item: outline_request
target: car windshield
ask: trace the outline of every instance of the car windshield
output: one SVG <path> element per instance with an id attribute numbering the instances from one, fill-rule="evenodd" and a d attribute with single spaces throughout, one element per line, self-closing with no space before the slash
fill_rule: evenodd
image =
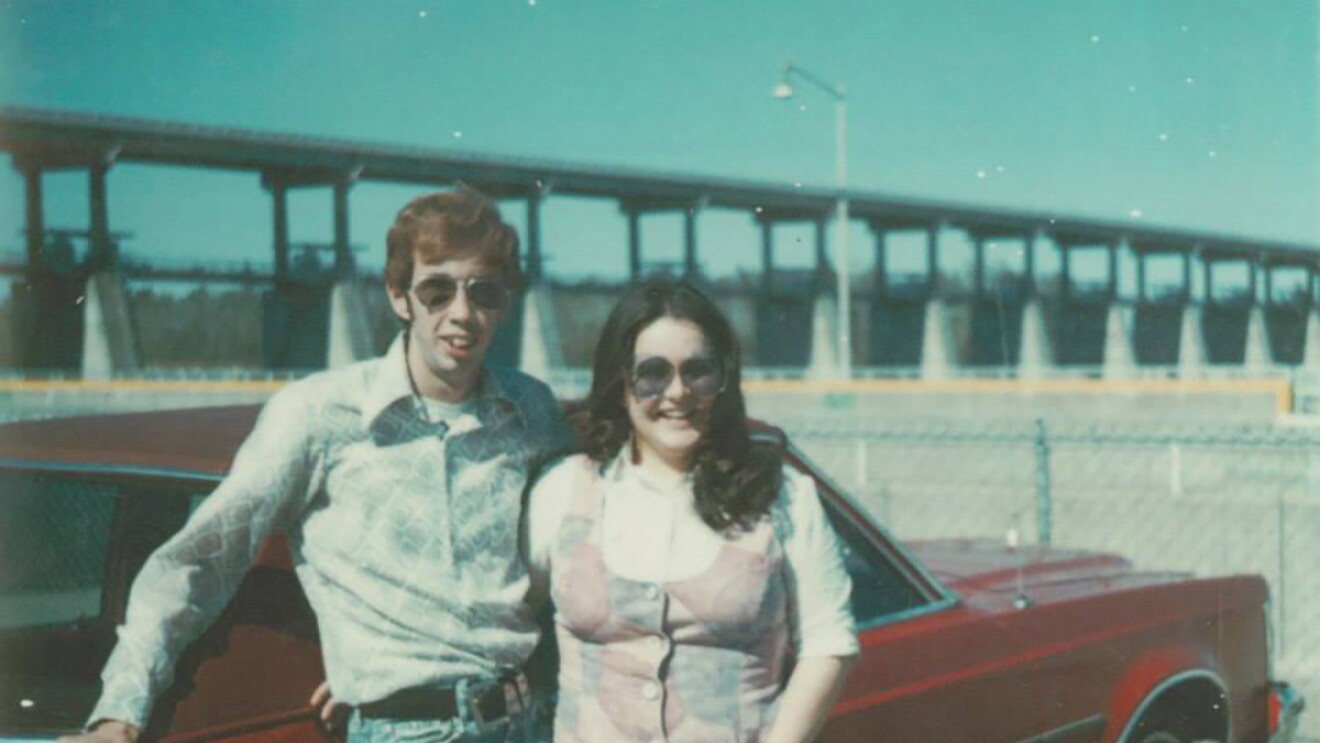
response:
<path id="1" fill-rule="evenodd" d="M 117 489 L 111 484 L 52 479 L 30 474 L 0 473 L 0 630 L 68 623 L 101 615 L 101 595 L 112 522 L 118 497 Z"/>

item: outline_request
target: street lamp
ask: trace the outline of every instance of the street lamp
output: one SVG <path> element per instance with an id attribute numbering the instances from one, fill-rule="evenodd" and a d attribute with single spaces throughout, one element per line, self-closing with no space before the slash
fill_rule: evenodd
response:
<path id="1" fill-rule="evenodd" d="M 774 98 L 787 101 L 796 95 L 790 79 L 798 78 L 818 88 L 834 98 L 836 106 L 836 182 L 838 193 L 836 204 L 836 236 L 838 251 L 836 274 L 837 278 L 837 322 L 840 377 L 850 380 L 852 369 L 850 294 L 850 252 L 849 205 L 847 196 L 848 174 L 846 93 L 843 84 L 832 85 L 809 71 L 789 62 L 784 65 L 780 82 L 771 90 Z"/>

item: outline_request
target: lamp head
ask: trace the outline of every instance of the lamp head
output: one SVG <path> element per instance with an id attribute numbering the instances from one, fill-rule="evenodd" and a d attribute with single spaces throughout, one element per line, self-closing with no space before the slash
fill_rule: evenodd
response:
<path id="1" fill-rule="evenodd" d="M 792 98 L 794 94 L 794 88 L 786 81 L 782 81 L 772 89 L 772 96 L 779 100 L 788 100 Z"/>

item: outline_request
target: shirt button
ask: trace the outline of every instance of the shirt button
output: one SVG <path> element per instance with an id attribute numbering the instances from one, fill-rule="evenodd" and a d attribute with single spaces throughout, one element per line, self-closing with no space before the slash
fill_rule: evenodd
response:
<path id="1" fill-rule="evenodd" d="M 642 686 L 642 696 L 648 700 L 656 700 L 659 696 L 660 690 L 658 684 L 652 682 L 648 682 Z"/>
<path id="2" fill-rule="evenodd" d="M 652 584 L 647 587 L 645 592 L 647 599 L 654 600 L 660 597 L 660 588 L 656 585 Z"/>

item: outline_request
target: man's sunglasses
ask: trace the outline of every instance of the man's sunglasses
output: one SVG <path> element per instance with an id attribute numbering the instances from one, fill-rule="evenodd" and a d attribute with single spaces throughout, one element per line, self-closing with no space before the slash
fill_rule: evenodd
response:
<path id="1" fill-rule="evenodd" d="M 461 287 L 466 293 L 468 301 L 474 309 L 485 311 L 495 311 L 503 309 L 508 304 L 509 292 L 503 282 L 496 278 L 480 277 L 461 279 L 438 273 L 415 284 L 412 290 L 420 303 L 430 312 L 436 312 L 448 306 L 457 295 Z"/>
<path id="2" fill-rule="evenodd" d="M 714 356 L 698 355 L 683 361 L 677 371 L 684 385 L 696 395 L 702 397 L 714 397 L 724 390 L 725 376 L 722 362 Z M 632 393 L 639 401 L 661 396 L 673 381 L 676 370 L 670 361 L 662 357 L 646 357 L 636 361 L 629 375 L 629 380 Z"/>

